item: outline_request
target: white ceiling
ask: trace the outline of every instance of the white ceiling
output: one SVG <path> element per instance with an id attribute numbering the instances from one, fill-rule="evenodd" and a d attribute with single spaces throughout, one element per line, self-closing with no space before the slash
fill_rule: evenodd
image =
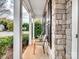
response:
<path id="1" fill-rule="evenodd" d="M 42 17 L 45 6 L 46 2 L 46 0 L 24 0 L 24 4 L 26 9 L 29 11 L 31 11 L 32 15 L 36 17 Z"/>

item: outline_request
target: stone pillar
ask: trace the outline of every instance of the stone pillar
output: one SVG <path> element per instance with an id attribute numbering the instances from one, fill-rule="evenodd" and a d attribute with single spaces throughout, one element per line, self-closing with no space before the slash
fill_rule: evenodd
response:
<path id="1" fill-rule="evenodd" d="M 52 28 L 52 39 L 53 39 L 52 41 L 53 41 L 52 44 L 54 44 L 53 46 L 55 47 L 55 50 L 53 52 L 55 51 L 55 59 L 66 59 L 66 7 L 65 7 L 66 1 L 65 0 L 52 0 L 52 26 L 53 28 Z M 54 43 L 55 43 L 55 44 Z M 52 49 L 53 50 L 53 49 Z"/>
<path id="2" fill-rule="evenodd" d="M 29 45 L 31 45 L 32 41 L 32 20 L 31 13 L 29 13 Z"/>

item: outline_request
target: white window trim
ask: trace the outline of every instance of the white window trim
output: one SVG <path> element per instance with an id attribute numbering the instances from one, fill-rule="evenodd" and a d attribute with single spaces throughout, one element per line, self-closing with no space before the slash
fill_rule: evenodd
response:
<path id="1" fill-rule="evenodd" d="M 79 24 L 78 26 L 78 19 L 79 21 L 78 16 L 79 11 L 78 8 L 79 8 L 78 5 L 79 4 L 78 0 L 72 0 L 72 57 L 71 55 L 72 59 L 79 59 L 79 58 L 76 58 L 79 56 L 77 56 L 79 53 L 79 51 L 77 51 L 78 47 L 77 45 L 78 43 L 76 42 L 79 42 L 79 39 L 77 38 L 76 37 L 76 33 L 77 35 L 79 30 L 78 29 Z"/>

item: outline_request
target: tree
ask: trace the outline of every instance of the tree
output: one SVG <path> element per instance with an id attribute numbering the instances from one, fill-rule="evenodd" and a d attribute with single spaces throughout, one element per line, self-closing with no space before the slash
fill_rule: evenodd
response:
<path id="1" fill-rule="evenodd" d="M 22 26 L 22 30 L 25 31 L 29 31 L 29 24 L 28 23 L 24 23 Z"/>
<path id="2" fill-rule="evenodd" d="M 11 13 L 12 12 L 8 9 L 6 7 L 7 0 L 0 0 L 0 16 L 5 15 L 3 14 L 7 14 L 7 15 Z"/>

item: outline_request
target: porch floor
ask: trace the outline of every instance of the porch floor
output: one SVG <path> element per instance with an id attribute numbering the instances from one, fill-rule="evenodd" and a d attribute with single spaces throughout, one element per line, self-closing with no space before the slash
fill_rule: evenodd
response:
<path id="1" fill-rule="evenodd" d="M 38 45 L 36 45 L 35 56 L 33 53 L 33 45 L 31 45 L 27 47 L 23 54 L 23 59 L 49 59 L 47 54 L 45 53 L 44 55 L 43 51 L 42 46 Z"/>

